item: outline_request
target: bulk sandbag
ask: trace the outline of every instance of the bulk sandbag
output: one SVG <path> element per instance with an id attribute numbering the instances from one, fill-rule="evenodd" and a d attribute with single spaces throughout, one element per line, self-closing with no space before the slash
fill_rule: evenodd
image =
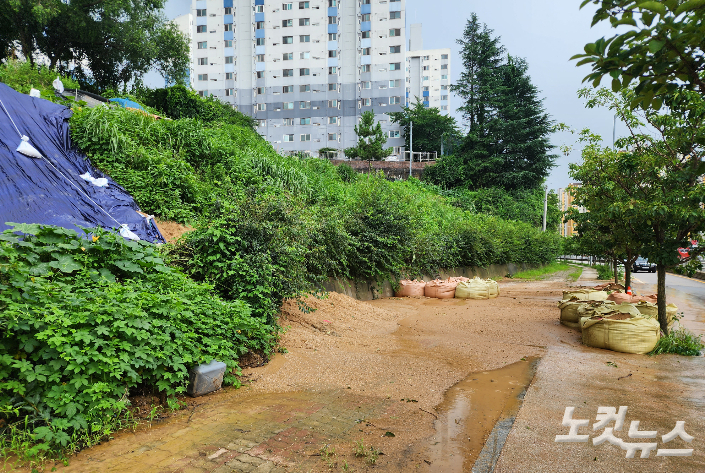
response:
<path id="1" fill-rule="evenodd" d="M 577 330 L 581 330 L 579 322 L 579 317 L 578 308 L 586 303 L 584 301 L 570 300 L 565 301 L 559 301 L 558 307 L 560 310 L 560 323 L 563 325 Z"/>
<path id="2" fill-rule="evenodd" d="M 658 308 L 657 304 L 651 302 L 645 301 L 640 301 L 634 304 L 634 305 L 641 314 L 648 317 L 652 317 L 653 319 L 658 320 Z M 677 306 L 674 304 L 668 304 L 666 307 L 666 317 L 669 329 L 673 324 L 672 319 L 677 313 Z"/>
<path id="3" fill-rule="evenodd" d="M 574 289 L 576 290 L 563 291 L 563 300 L 568 300 L 574 297 L 578 300 L 583 301 L 602 301 L 607 299 L 608 295 L 605 291 L 603 291 L 592 289 Z"/>
<path id="4" fill-rule="evenodd" d="M 630 314 L 619 313 L 606 317 L 584 317 L 580 319 L 580 323 L 582 331 L 582 341 L 585 345 L 596 348 L 602 348 L 624 353 L 644 354 L 653 350 L 660 338 L 660 324 L 651 318 L 641 316 L 635 317 Z"/>
<path id="5" fill-rule="evenodd" d="M 417 280 L 399 280 L 399 288 L 395 295 L 397 297 L 409 297 L 424 296 L 424 292 L 425 282 Z"/>
<path id="6" fill-rule="evenodd" d="M 618 291 L 625 292 L 625 288 L 622 285 L 614 283 L 606 283 L 594 287 L 593 289 L 598 290 L 602 290 L 607 292 L 611 292 Z"/>
<path id="7" fill-rule="evenodd" d="M 657 303 L 657 295 L 655 294 L 646 296 L 642 295 L 629 295 L 625 293 L 612 293 L 608 295 L 608 299 L 617 303 L 629 303 L 633 304 L 638 302 L 645 301 L 653 303 Z"/>
<path id="8" fill-rule="evenodd" d="M 429 297 L 443 299 L 454 298 L 456 289 L 458 283 L 454 282 L 443 281 L 439 279 L 426 282 L 424 289 L 424 296 Z"/>
<path id="9" fill-rule="evenodd" d="M 561 324 L 579 331 L 581 331 L 580 319 L 583 317 L 602 316 L 608 316 L 620 312 L 630 313 L 635 316 L 642 315 L 632 306 L 618 306 L 614 302 L 608 301 L 577 301 L 573 299 L 568 301 L 561 301 L 558 306 L 561 310 L 560 319 Z"/>
<path id="10" fill-rule="evenodd" d="M 490 279 L 484 280 L 476 277 L 467 281 L 459 282 L 456 288 L 455 297 L 459 298 L 474 299 L 478 300 L 487 299 L 498 297 L 499 293 L 500 293 L 498 283 Z"/>
<path id="11" fill-rule="evenodd" d="M 457 282 L 455 283 L 461 282 L 465 282 L 469 280 L 469 278 L 460 276 L 462 277 L 450 277 L 445 281 L 450 282 Z"/>

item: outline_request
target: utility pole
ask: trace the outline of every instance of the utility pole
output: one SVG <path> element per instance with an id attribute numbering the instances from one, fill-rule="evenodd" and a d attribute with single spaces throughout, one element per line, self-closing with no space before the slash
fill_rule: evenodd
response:
<path id="1" fill-rule="evenodd" d="M 548 189 L 546 185 L 545 187 L 544 203 L 543 220 L 543 232 L 546 231 L 546 226 L 547 202 L 547 193 Z"/>
<path id="2" fill-rule="evenodd" d="M 409 177 L 413 176 L 412 175 L 412 170 L 413 150 L 412 144 L 413 138 L 413 130 L 412 123 L 410 120 L 410 127 L 409 125 L 410 131 L 410 154 L 409 173 Z"/>

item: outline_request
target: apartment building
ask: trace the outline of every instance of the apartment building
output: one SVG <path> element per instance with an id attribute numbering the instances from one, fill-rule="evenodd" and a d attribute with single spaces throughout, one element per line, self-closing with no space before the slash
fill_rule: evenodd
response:
<path id="1" fill-rule="evenodd" d="M 409 50 L 407 54 L 407 82 L 406 101 L 407 105 L 415 102 L 415 98 L 419 99 L 425 107 L 436 108 L 444 115 L 450 114 L 449 105 L 449 86 L 451 82 L 451 52 L 450 48 L 430 49 L 424 50 L 421 32 L 422 24 L 411 24 L 410 29 L 410 37 Z"/>
<path id="2" fill-rule="evenodd" d="M 405 40 L 405 0 L 311 0 L 307 1 L 263 0 L 192 0 L 192 64 L 191 85 L 201 95 L 215 96 L 257 120 L 259 133 L 283 153 L 303 151 L 314 156 L 323 146 L 340 150 L 356 145 L 354 128 L 362 112 L 371 109 L 389 137 L 387 145 L 399 149 L 404 143 L 400 128 L 390 122 L 387 112 L 399 111 L 405 102 L 406 55 Z"/>
<path id="3" fill-rule="evenodd" d="M 190 45 L 190 51 L 189 49 L 190 58 L 194 58 L 194 52 L 193 48 L 194 46 L 193 37 L 195 28 L 194 27 L 194 19 L 192 14 L 188 13 L 177 17 L 170 21 L 178 27 L 180 31 L 187 35 Z M 194 70 L 191 59 L 191 64 L 186 73 L 190 85 L 194 85 L 194 76 L 193 74 Z M 173 85 L 166 79 L 165 86 Z"/>

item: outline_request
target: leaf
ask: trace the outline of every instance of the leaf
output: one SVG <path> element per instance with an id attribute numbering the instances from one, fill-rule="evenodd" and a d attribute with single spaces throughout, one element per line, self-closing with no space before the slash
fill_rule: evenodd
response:
<path id="1" fill-rule="evenodd" d="M 395 435 L 394 433 L 390 431 L 386 431 L 383 436 L 386 437 L 395 437 Z"/>
<path id="2" fill-rule="evenodd" d="M 654 54 L 659 51 L 665 46 L 665 42 L 663 41 L 657 40 L 653 40 L 649 42 L 648 48 L 651 53 Z"/>
<path id="3" fill-rule="evenodd" d="M 59 269 L 61 272 L 68 273 L 78 270 L 83 267 L 77 263 L 71 255 L 64 255 L 56 253 L 52 254 L 58 259 L 48 263 L 49 266 L 55 268 Z"/>
<path id="4" fill-rule="evenodd" d="M 112 263 L 117 267 L 125 271 L 137 273 L 143 273 L 142 268 L 137 264 L 131 261 L 119 260 Z"/>
<path id="5" fill-rule="evenodd" d="M 649 2 L 645 2 L 638 4 L 639 8 L 651 11 L 660 15 L 665 15 L 666 11 L 666 7 L 660 2 L 651 1 Z"/>
<path id="6" fill-rule="evenodd" d="M 704 8 L 705 2 L 704 0 L 688 0 L 679 5 L 674 12 L 675 15 L 678 16 L 684 12 L 691 10 L 699 9 Z"/>

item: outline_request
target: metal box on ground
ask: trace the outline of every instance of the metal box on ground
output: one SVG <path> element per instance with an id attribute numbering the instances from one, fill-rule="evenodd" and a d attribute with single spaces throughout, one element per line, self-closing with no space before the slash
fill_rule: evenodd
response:
<path id="1" fill-rule="evenodd" d="M 221 388 L 224 374 L 226 370 L 226 363 L 214 360 L 207 364 L 199 365 L 191 369 L 189 375 L 189 383 L 187 389 L 187 394 L 193 397 L 197 397 L 217 390 Z"/>

